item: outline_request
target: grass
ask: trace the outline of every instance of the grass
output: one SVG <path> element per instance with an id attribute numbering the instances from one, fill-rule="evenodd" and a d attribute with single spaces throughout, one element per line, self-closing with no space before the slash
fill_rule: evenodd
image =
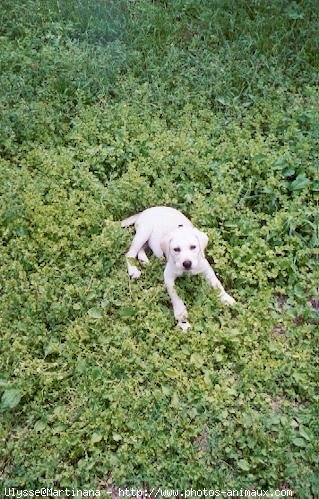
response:
<path id="1" fill-rule="evenodd" d="M 113 487 L 222 489 L 292 489 L 297 498 L 319 495 L 318 450 L 318 212 L 316 205 L 318 190 L 318 24 L 316 2 L 200 1 L 50 1 L 30 0 L 26 2 L 3 1 L 0 16 L 0 83 L 1 297 L 1 437 L 0 474 L 3 488 L 69 487 L 106 489 Z M 163 264 L 154 258 L 138 282 L 129 282 L 123 257 L 133 233 L 120 228 L 118 220 L 157 203 L 178 207 L 209 235 L 208 257 L 225 286 L 239 303 L 232 311 L 222 306 L 202 279 L 181 279 L 177 285 L 190 313 L 192 331 L 185 333 L 176 329 L 162 277 Z"/>

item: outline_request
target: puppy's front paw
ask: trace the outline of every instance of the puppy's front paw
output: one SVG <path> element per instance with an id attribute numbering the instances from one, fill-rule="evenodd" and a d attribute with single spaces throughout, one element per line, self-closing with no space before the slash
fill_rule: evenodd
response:
<path id="1" fill-rule="evenodd" d="M 184 320 L 185 321 L 178 321 L 178 326 L 184 331 L 185 331 L 191 327 L 190 323 L 188 321 Z"/>
<path id="2" fill-rule="evenodd" d="M 188 314 L 185 305 L 183 303 L 176 305 L 174 308 L 174 316 L 177 321 L 180 322 L 186 321 Z"/>
<path id="3" fill-rule="evenodd" d="M 234 305 L 235 305 L 236 302 L 232 296 L 225 292 L 220 295 L 220 300 L 224 303 L 231 306 Z"/>
<path id="4" fill-rule="evenodd" d="M 129 270 L 129 277 L 132 279 L 138 279 L 140 277 L 141 273 L 141 271 L 136 267 L 131 267 Z"/>

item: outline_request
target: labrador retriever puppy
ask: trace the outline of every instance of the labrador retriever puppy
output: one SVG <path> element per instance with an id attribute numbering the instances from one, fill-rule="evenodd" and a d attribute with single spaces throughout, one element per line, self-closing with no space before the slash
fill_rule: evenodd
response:
<path id="1" fill-rule="evenodd" d="M 202 273 L 211 286 L 218 289 L 220 300 L 232 306 L 235 301 L 224 289 L 204 255 L 204 251 L 208 242 L 208 238 L 206 234 L 195 228 L 187 217 L 177 210 L 170 207 L 160 206 L 147 209 L 122 221 L 120 226 L 125 227 L 135 224 L 136 232 L 131 245 L 126 255 L 127 265 L 129 276 L 133 279 L 137 279 L 142 272 L 130 261 L 137 258 L 141 265 L 146 265 L 149 261 L 145 251 L 146 247 L 150 248 L 156 257 L 166 256 L 166 263 L 164 278 L 165 284 L 172 303 L 175 318 L 182 329 L 187 330 L 190 326 L 187 320 L 188 315 L 184 303 L 177 294 L 174 285 L 176 278 L 186 273 L 194 275 Z"/>

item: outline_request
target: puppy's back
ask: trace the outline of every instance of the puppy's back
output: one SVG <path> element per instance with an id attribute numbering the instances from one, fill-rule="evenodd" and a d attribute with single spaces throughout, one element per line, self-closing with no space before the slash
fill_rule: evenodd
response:
<path id="1" fill-rule="evenodd" d="M 162 206 L 155 206 L 147 209 L 140 213 L 138 219 L 138 224 L 141 224 L 150 226 L 154 226 L 154 228 L 162 228 L 171 230 L 179 225 L 192 226 L 192 224 L 188 218 L 182 213 L 174 208 L 170 207 Z"/>

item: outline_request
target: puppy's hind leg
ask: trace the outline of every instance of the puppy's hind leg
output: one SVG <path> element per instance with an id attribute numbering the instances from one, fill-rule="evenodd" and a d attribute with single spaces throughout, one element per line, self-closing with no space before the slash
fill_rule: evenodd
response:
<path id="1" fill-rule="evenodd" d="M 141 265 L 147 265 L 149 262 L 149 260 L 146 254 L 145 249 L 145 244 L 139 251 L 137 255 L 137 257 Z"/>
<path id="2" fill-rule="evenodd" d="M 138 228 L 130 247 L 126 255 L 127 266 L 129 275 L 132 279 L 136 279 L 140 277 L 141 272 L 136 266 L 131 263 L 130 259 L 136 259 L 139 253 L 143 248 L 149 237 L 149 233 L 147 231 Z"/>

